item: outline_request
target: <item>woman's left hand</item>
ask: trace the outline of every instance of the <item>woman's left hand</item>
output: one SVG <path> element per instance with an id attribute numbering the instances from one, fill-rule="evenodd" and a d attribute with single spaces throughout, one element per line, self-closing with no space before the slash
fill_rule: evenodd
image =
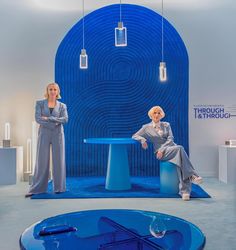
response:
<path id="1" fill-rule="evenodd" d="M 163 157 L 163 153 L 159 151 L 156 153 L 156 157 L 159 159 L 161 159 Z"/>
<path id="2" fill-rule="evenodd" d="M 42 116 L 43 121 L 44 120 L 48 120 L 48 117 Z"/>

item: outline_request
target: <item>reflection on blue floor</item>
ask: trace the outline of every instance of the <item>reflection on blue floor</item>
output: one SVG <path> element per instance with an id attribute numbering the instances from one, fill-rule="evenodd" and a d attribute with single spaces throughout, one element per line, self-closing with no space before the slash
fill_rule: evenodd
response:
<path id="1" fill-rule="evenodd" d="M 105 189 L 105 177 L 69 177 L 66 182 L 67 184 L 67 190 L 65 193 L 55 194 L 52 191 L 52 183 L 49 183 L 48 192 L 44 194 L 40 194 L 32 196 L 32 199 L 51 199 L 74 198 L 123 198 L 134 197 L 141 198 L 139 197 L 156 198 L 177 198 L 181 196 L 173 194 L 172 195 L 168 194 L 160 193 L 160 184 L 159 177 L 131 177 L 132 188 L 130 190 L 122 191 L 111 191 Z M 211 198 L 200 186 L 192 184 L 192 189 L 191 198 Z"/>
<path id="2" fill-rule="evenodd" d="M 203 249 L 205 242 L 205 237 L 198 227 L 182 219 L 168 215 L 152 212 L 136 210 L 117 210 L 97 210 L 85 211 L 61 215 L 46 219 L 36 224 L 25 230 L 20 239 L 20 245 L 22 250 L 39 250 L 48 249 L 73 250 L 77 249 L 84 250 L 152 250 L 156 249 L 189 250 Z M 151 231 L 151 226 L 154 221 L 156 233 L 156 238 Z M 41 235 L 42 231 L 52 232 L 51 234 Z M 162 225 L 158 228 L 161 223 Z"/>

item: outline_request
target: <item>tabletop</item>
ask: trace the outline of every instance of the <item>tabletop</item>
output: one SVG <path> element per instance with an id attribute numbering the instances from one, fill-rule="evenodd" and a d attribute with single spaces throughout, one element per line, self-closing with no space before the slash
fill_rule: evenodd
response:
<path id="1" fill-rule="evenodd" d="M 131 138 L 86 138 L 88 139 L 84 139 L 84 143 L 97 144 L 124 144 L 122 145 L 127 144 L 134 144 L 138 143 L 137 141 Z"/>

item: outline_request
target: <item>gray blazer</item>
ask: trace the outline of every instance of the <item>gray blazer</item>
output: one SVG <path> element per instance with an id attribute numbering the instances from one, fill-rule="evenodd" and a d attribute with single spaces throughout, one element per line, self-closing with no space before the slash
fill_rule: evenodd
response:
<path id="1" fill-rule="evenodd" d="M 67 108 L 65 104 L 58 101 L 56 101 L 56 105 L 51 115 L 48 107 L 48 103 L 47 99 L 43 99 L 45 100 L 40 100 L 36 102 L 35 111 L 35 119 L 38 124 L 40 124 L 40 127 L 45 128 L 52 130 L 57 129 L 55 128 L 60 129 L 63 131 L 63 129 L 62 125 L 66 123 L 68 121 L 68 117 Z M 42 116 L 48 117 L 48 120 L 46 120 L 42 119 Z"/>
<path id="2" fill-rule="evenodd" d="M 176 145 L 174 142 L 174 138 L 172 132 L 170 124 L 167 122 L 160 122 L 160 128 L 163 133 L 160 135 L 157 131 L 153 126 L 152 122 L 142 126 L 142 128 L 133 135 L 132 138 L 142 143 L 146 142 L 151 142 L 153 145 L 155 154 L 157 151 L 164 152 L 164 151 L 167 147 Z"/>

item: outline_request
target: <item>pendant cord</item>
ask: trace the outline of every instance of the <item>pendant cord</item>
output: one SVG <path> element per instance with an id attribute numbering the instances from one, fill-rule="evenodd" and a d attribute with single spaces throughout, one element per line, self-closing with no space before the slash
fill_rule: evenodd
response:
<path id="1" fill-rule="evenodd" d="M 120 1 L 120 23 L 122 19 L 122 16 L 121 5 L 121 3 L 122 5 L 121 0 Z"/>
<path id="2" fill-rule="evenodd" d="M 162 54 L 162 62 L 164 62 L 164 40 L 163 36 L 164 32 L 164 29 L 163 20 L 164 22 L 163 17 L 163 13 L 164 15 L 163 10 L 163 0 L 162 1 L 162 12 L 160 13 L 162 13 L 161 28 L 161 46 L 162 50 L 161 48 Z"/>
<path id="3" fill-rule="evenodd" d="M 83 20 L 82 24 L 83 28 L 83 50 L 84 48 L 84 0 L 82 2 L 83 16 Z"/>

